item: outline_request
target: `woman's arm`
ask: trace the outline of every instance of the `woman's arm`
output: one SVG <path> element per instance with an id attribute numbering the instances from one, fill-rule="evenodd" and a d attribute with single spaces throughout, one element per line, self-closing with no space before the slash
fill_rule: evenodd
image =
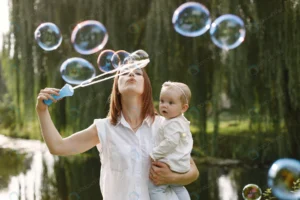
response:
<path id="1" fill-rule="evenodd" d="M 190 162 L 191 166 L 189 171 L 186 173 L 182 174 L 176 173 L 171 171 L 167 164 L 166 164 L 162 162 L 155 161 L 157 162 L 152 162 L 152 166 L 150 172 L 150 178 L 155 185 L 175 184 L 183 185 L 187 185 L 193 182 L 198 179 L 199 175 L 199 172 L 192 158 L 191 158 Z"/>
<path id="2" fill-rule="evenodd" d="M 86 151 L 98 144 L 100 142 L 97 134 L 97 130 L 95 124 L 92 125 L 86 129 L 76 133 L 66 138 L 62 138 L 55 126 L 52 120 L 46 104 L 44 104 L 43 100 L 52 99 L 54 103 L 56 100 L 50 95 L 52 94 L 57 95 L 58 89 L 52 88 L 47 88 L 40 91 L 37 99 L 36 112 L 37 112 L 40 124 L 42 135 L 51 154 L 58 155 L 71 155 L 81 153 Z"/>

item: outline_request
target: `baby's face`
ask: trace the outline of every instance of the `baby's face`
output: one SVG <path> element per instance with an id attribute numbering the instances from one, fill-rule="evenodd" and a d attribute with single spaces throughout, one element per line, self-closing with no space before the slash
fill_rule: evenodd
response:
<path id="1" fill-rule="evenodd" d="M 180 97 L 181 93 L 175 89 L 171 89 L 163 88 L 161 92 L 160 97 L 159 110 L 161 115 L 168 119 L 170 119 L 178 116 L 182 114 L 182 108 L 183 110 L 181 99 L 180 101 Z"/>

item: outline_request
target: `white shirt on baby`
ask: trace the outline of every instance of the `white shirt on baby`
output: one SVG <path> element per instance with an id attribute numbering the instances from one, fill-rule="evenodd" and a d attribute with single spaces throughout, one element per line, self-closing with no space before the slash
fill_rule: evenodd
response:
<path id="1" fill-rule="evenodd" d="M 116 126 L 111 124 L 108 118 L 94 120 L 94 124 L 96 125 L 100 142 L 97 146 L 99 152 L 101 165 L 100 174 L 100 187 L 103 198 L 103 200 L 132 200 L 136 199 L 143 200 L 150 200 L 148 188 L 149 175 L 151 164 L 150 156 L 153 146 L 153 140 L 163 120 L 162 116 L 156 116 L 154 121 L 151 125 L 151 118 L 146 118 L 136 132 L 134 133 L 122 114 Z M 167 200 L 179 200 L 173 190 L 167 190 L 168 196 Z"/>
<path id="2" fill-rule="evenodd" d="M 184 173 L 190 170 L 190 158 L 191 158 L 190 154 L 192 150 L 193 144 L 193 140 L 192 135 L 190 131 L 190 122 L 182 115 L 178 116 L 178 117 L 170 119 L 165 119 L 159 129 L 159 133 L 156 135 L 155 140 L 154 148 L 151 154 L 152 159 L 167 163 L 172 171 L 178 172 L 180 173 Z"/>

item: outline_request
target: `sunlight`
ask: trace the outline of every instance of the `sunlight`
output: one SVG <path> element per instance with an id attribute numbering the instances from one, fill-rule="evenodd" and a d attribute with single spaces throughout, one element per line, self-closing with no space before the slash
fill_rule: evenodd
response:
<path id="1" fill-rule="evenodd" d="M 218 178 L 219 196 L 220 200 L 238 200 L 236 184 L 234 180 L 231 180 L 229 175 L 223 175 Z"/>
<path id="2" fill-rule="evenodd" d="M 7 33 L 9 30 L 9 13 L 8 0 L 1 0 L 0 3 L 0 48 L 2 48 L 3 38 L 2 38 L 4 33 Z"/>

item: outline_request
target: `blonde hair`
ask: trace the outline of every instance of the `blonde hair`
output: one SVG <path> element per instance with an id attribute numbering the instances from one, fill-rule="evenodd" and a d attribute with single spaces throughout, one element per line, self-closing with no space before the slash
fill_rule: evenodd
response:
<path id="1" fill-rule="evenodd" d="M 180 90 L 181 94 L 180 99 L 183 105 L 184 103 L 189 104 L 191 97 L 191 92 L 189 88 L 186 84 L 179 82 L 174 82 L 168 81 L 164 83 L 163 82 L 162 89 L 165 88 L 170 88 Z"/>

